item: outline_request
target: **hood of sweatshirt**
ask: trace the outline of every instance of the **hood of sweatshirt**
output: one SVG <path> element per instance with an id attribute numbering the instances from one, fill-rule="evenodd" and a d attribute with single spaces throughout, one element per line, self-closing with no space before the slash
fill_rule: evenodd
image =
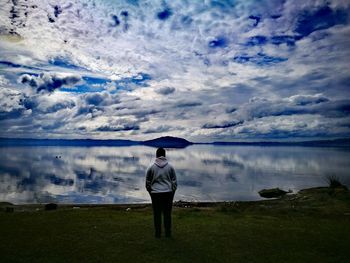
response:
<path id="1" fill-rule="evenodd" d="M 167 158 L 162 156 L 157 158 L 156 158 L 154 163 L 159 167 L 161 168 L 165 167 L 168 163 L 167 159 L 165 159 Z"/>

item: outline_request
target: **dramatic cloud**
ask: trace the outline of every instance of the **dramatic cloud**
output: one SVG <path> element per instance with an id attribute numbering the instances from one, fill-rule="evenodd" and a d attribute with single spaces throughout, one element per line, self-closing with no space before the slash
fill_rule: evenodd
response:
<path id="1" fill-rule="evenodd" d="M 85 103 L 89 105 L 102 106 L 108 106 L 110 105 L 119 103 L 119 99 L 117 95 L 115 94 L 111 94 L 107 92 L 102 92 L 98 93 L 89 93 L 83 96 Z"/>
<path id="2" fill-rule="evenodd" d="M 220 129 L 227 133 L 229 127 L 232 134 L 238 137 L 262 137 L 267 138 L 270 136 L 276 138 L 319 136 L 335 135 L 342 136 L 346 136 L 347 132 L 347 128 L 350 124 L 350 100 L 341 100 L 331 101 L 320 94 L 312 96 L 310 95 L 298 95 L 279 100 L 272 100 L 256 98 L 247 103 L 243 104 L 234 111 L 229 113 L 224 120 L 204 124 L 202 128 L 207 129 Z"/>
<path id="3" fill-rule="evenodd" d="M 168 95 L 175 92 L 175 88 L 171 87 L 163 87 L 161 88 L 160 88 L 156 91 L 159 93 L 163 95 Z"/>
<path id="4" fill-rule="evenodd" d="M 233 113 L 229 116 L 232 116 L 236 119 L 232 121 L 224 121 L 221 125 L 208 123 L 203 126 L 203 128 L 221 128 L 232 127 L 254 119 L 258 119 L 271 116 L 287 116 L 294 115 L 313 114 L 322 115 L 328 117 L 347 117 L 350 112 L 350 100 L 341 100 L 331 101 L 320 94 L 313 95 L 297 95 L 284 99 L 272 100 L 257 98 L 253 98 L 250 102 L 243 104 L 232 112 L 228 111 L 227 113 Z"/>
<path id="5" fill-rule="evenodd" d="M 181 136 L 194 141 L 276 139 L 350 137 L 349 111 L 350 81 L 349 69 L 350 45 L 350 3 L 342 0 L 322 1 L 291 0 L 253 1 L 186 1 L 182 0 L 166 1 L 110 1 L 106 0 L 86 1 L 73 0 L 61 1 L 3 1 L 0 11 L 0 137 L 112 138 L 147 139 L 164 135 Z"/>
<path id="6" fill-rule="evenodd" d="M 26 113 L 26 110 L 22 103 L 23 96 L 18 91 L 6 88 L 1 88 L 0 91 L 0 120 L 2 120 L 12 118 L 19 118 L 24 114 Z"/>
<path id="7" fill-rule="evenodd" d="M 158 125 L 160 126 L 151 127 L 145 130 L 144 132 L 145 134 L 150 133 L 162 133 L 172 131 L 176 131 L 184 129 L 181 127 L 165 125 Z"/>
<path id="8" fill-rule="evenodd" d="M 140 129 L 138 125 L 136 124 L 122 124 L 124 125 L 112 126 L 106 125 L 98 127 L 95 131 L 108 132 L 123 131 L 138 130 Z"/>
<path id="9" fill-rule="evenodd" d="M 37 93 L 42 92 L 52 92 L 57 89 L 61 88 L 63 86 L 71 86 L 77 84 L 80 80 L 81 82 L 81 76 L 71 75 L 66 76 L 64 75 L 51 74 L 45 73 L 41 73 L 38 77 L 25 74 L 20 77 L 19 80 L 22 84 L 28 84 L 30 87 L 35 88 Z"/>

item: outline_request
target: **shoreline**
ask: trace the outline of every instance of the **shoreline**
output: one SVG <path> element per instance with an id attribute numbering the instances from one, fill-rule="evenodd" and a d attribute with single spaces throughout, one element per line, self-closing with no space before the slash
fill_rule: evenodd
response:
<path id="1" fill-rule="evenodd" d="M 209 208 L 232 207 L 241 207 L 250 208 L 266 206 L 271 207 L 289 206 L 291 209 L 299 204 L 308 205 L 315 205 L 316 203 L 320 206 L 325 205 L 331 200 L 338 200 L 350 204 L 350 192 L 346 186 L 333 188 L 329 187 L 315 187 L 302 189 L 295 193 L 291 193 L 277 198 L 267 198 L 259 200 L 243 201 L 224 201 L 206 202 L 197 201 L 199 202 L 180 200 L 173 202 L 173 208 Z M 152 207 L 151 202 L 142 203 L 105 204 L 67 203 L 54 203 L 52 204 L 57 204 L 57 209 L 81 209 L 104 208 L 119 210 L 128 210 L 126 209 L 140 210 Z M 0 210 L 3 210 L 10 206 L 15 211 L 23 211 L 44 210 L 46 205 L 51 203 L 13 204 L 9 202 L 0 202 Z"/>

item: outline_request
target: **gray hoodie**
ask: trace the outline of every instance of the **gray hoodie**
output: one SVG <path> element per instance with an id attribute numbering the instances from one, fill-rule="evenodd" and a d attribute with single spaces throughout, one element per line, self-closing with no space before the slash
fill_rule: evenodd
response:
<path id="1" fill-rule="evenodd" d="M 161 157 L 156 158 L 154 164 L 150 166 L 147 170 L 146 175 L 146 189 L 151 193 L 175 192 L 177 188 L 177 183 L 176 174 L 174 168 L 170 165 L 165 157 L 161 156 Z"/>

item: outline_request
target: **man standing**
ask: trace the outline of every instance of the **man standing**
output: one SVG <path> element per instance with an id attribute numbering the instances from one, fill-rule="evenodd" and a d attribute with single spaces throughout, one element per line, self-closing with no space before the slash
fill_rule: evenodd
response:
<path id="1" fill-rule="evenodd" d="M 176 174 L 174 169 L 168 162 L 166 158 L 166 153 L 164 148 L 158 148 L 156 152 L 156 158 L 154 164 L 150 166 L 147 170 L 146 175 L 146 189 L 150 194 L 152 201 L 153 214 L 154 218 L 155 236 L 156 238 L 160 238 L 161 234 L 161 219 L 162 213 L 164 219 L 165 237 L 171 237 L 171 216 L 172 204 L 174 195 L 177 188 L 177 183 Z"/>

